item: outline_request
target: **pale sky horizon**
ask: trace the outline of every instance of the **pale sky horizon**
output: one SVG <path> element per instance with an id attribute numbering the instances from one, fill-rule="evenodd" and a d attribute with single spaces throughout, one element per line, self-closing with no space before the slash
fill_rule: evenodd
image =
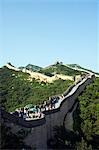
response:
<path id="1" fill-rule="evenodd" d="M 24 66 L 28 64 L 38 65 L 39 66 L 44 67 L 54 63 L 57 61 L 61 61 L 65 64 L 78 64 L 84 67 L 92 70 L 99 73 L 99 45 L 98 40 L 99 32 L 98 27 L 99 21 L 98 16 L 99 18 L 99 4 L 97 0 L 45 0 L 0 0 L 0 68 L 8 62 L 11 62 L 15 67 Z"/>

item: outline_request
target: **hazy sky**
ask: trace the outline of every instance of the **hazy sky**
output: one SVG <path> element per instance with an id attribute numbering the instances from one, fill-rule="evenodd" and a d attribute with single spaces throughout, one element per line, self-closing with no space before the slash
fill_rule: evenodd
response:
<path id="1" fill-rule="evenodd" d="M 82 66 L 99 72 L 99 65 L 98 32 L 99 34 L 98 28 L 98 24 L 99 20 L 98 19 L 99 15 L 98 8 L 98 1 L 94 0 L 0 0 L 0 66 L 3 66 L 5 63 L 10 62 L 17 67 L 20 66 L 24 66 L 30 63 L 41 66 L 46 66 L 53 63 L 57 61 L 61 61 L 65 64 L 76 63 Z"/>

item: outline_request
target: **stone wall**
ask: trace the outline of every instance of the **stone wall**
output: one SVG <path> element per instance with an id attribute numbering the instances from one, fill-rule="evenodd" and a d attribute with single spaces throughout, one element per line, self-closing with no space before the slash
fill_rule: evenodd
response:
<path id="1" fill-rule="evenodd" d="M 94 77 L 93 76 L 89 76 L 89 77 L 86 78 L 86 77 L 81 81 L 80 81 L 75 85 L 72 86 L 68 91 L 60 105 L 57 109 L 55 109 L 47 111 L 44 112 L 45 116 L 46 117 L 37 120 L 27 121 L 24 120 L 8 113 L 3 110 L 1 110 L 2 117 L 8 120 L 13 123 L 12 128 L 13 132 L 14 131 L 15 125 L 20 128 L 20 127 L 25 129 L 25 130 L 29 129 L 31 130 L 28 135 L 24 138 L 24 142 L 28 145 L 38 149 L 47 149 L 47 140 L 53 137 L 53 128 L 58 125 L 59 126 L 64 124 L 65 122 L 65 127 L 69 128 L 70 120 L 72 123 L 71 118 L 69 121 L 69 116 L 71 116 L 70 111 L 75 103 L 75 101 L 80 93 L 84 90 L 86 86 L 92 82 Z"/>

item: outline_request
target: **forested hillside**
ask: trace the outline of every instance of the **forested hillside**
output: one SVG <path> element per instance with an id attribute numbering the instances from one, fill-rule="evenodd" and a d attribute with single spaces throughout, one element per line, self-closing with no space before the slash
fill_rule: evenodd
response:
<path id="1" fill-rule="evenodd" d="M 80 136 L 82 136 L 85 142 L 84 141 L 84 145 L 86 143 L 92 147 L 94 149 L 99 149 L 99 78 L 96 78 L 94 82 L 95 83 L 90 84 L 86 89 L 81 96 L 78 97 L 79 102 L 79 106 L 78 106 L 74 121 L 74 130 L 79 132 Z"/>
<path id="2" fill-rule="evenodd" d="M 29 80 L 29 75 L 20 71 L 19 72 L 11 70 L 5 67 L 4 67 L 0 69 L 0 95 L 1 105 L 5 107 L 7 111 L 14 111 L 15 109 L 15 108 L 24 106 L 29 103 L 38 104 L 45 100 L 49 100 L 48 99 L 50 96 L 62 94 L 73 82 L 69 80 L 64 80 L 60 79 L 55 81 L 52 83 L 47 83 L 47 84 L 43 82 L 39 82 L 36 80 L 35 79 Z"/>

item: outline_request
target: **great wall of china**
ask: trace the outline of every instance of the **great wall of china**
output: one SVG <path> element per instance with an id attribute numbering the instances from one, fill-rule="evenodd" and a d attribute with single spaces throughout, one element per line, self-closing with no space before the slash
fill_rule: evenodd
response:
<path id="1" fill-rule="evenodd" d="M 73 85 L 67 90 L 63 99 L 56 109 L 44 111 L 44 117 L 36 120 L 27 121 L 22 119 L 23 118 L 16 117 L 5 111 L 1 109 L 1 118 L 3 118 L 8 121 L 7 125 L 11 127 L 12 128 L 12 132 L 16 133 L 21 129 L 23 129 L 28 132 L 27 136 L 24 138 L 24 142 L 28 145 L 35 148 L 40 149 L 47 149 L 47 142 L 52 136 L 53 138 L 53 128 L 56 126 L 65 125 L 65 127 L 71 130 L 72 130 L 72 125 L 73 119 L 72 115 L 74 110 L 75 110 L 77 105 L 76 101 L 77 97 L 81 94 L 88 84 L 89 84 L 93 81 L 94 77 L 93 75 L 89 75 L 77 83 Z"/>
<path id="2" fill-rule="evenodd" d="M 61 74 L 57 74 L 51 77 L 48 76 L 38 72 L 34 72 L 29 70 L 25 68 L 21 70 L 21 69 L 15 67 L 9 64 L 4 65 L 9 69 L 19 72 L 20 71 L 26 73 L 30 75 L 29 80 L 32 80 L 34 78 L 37 80 L 45 82 L 51 83 L 56 80 L 58 79 L 69 80 L 73 81 L 73 79 L 74 81 L 73 76 L 65 75 Z M 80 79 L 80 75 L 77 75 L 75 76 L 76 80 Z"/>

